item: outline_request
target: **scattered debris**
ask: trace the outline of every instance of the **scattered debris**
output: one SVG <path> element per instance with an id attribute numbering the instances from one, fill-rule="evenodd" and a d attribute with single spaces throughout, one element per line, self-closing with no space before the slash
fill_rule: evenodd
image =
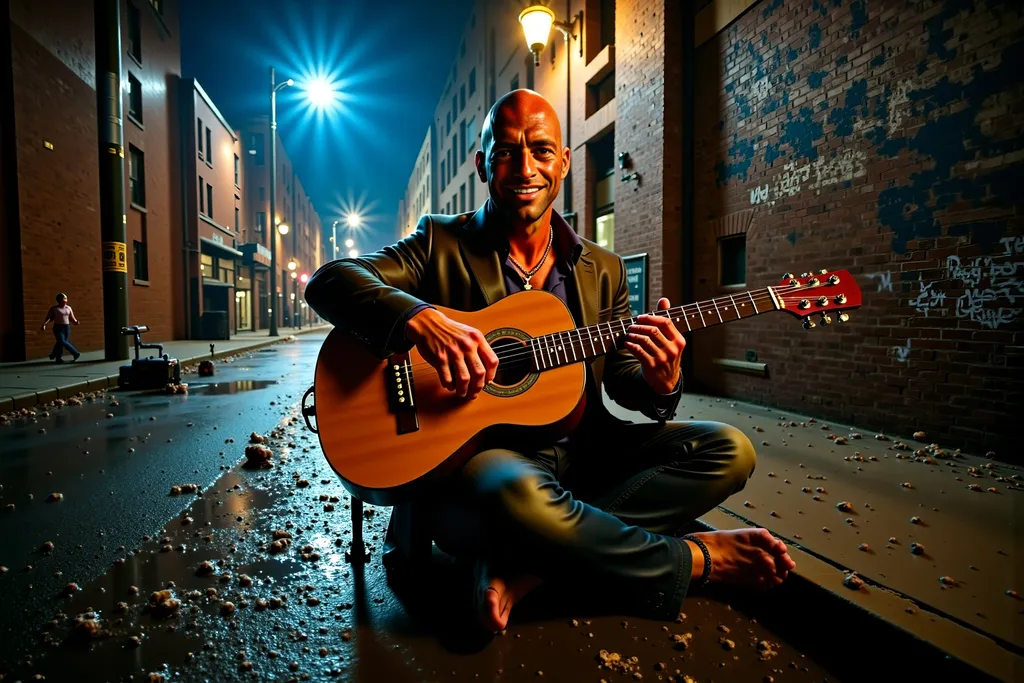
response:
<path id="1" fill-rule="evenodd" d="M 923 441 L 927 439 L 927 434 L 922 431 L 916 431 L 913 435 L 914 440 Z"/>
<path id="2" fill-rule="evenodd" d="M 618 653 L 611 652 L 601 649 L 596 658 L 600 662 L 598 667 L 623 674 L 639 673 L 639 659 L 635 656 L 624 658 Z"/>
<path id="3" fill-rule="evenodd" d="M 836 505 L 836 509 L 843 512 L 851 512 L 853 509 L 853 505 L 846 501 L 842 501 Z"/>
<path id="4" fill-rule="evenodd" d="M 952 577 L 946 576 L 942 576 L 938 578 L 941 584 L 948 586 L 954 586 L 958 584 Z"/>
<path id="5" fill-rule="evenodd" d="M 693 634 L 688 632 L 684 634 L 674 634 L 670 635 L 670 639 L 673 643 L 675 648 L 683 651 L 687 650 L 692 642 Z"/>
<path id="6" fill-rule="evenodd" d="M 725 650 L 730 651 L 736 648 L 734 641 L 730 639 L 722 637 L 718 640 L 720 644 Z"/>
<path id="7" fill-rule="evenodd" d="M 917 525 L 921 523 L 921 518 L 917 516 L 912 516 L 909 521 L 913 524 Z"/>
<path id="8" fill-rule="evenodd" d="M 245 451 L 245 455 L 247 459 L 244 465 L 247 469 L 265 469 L 273 467 L 271 460 L 273 453 L 269 448 L 259 444 L 254 444 L 246 447 Z"/>
<path id="9" fill-rule="evenodd" d="M 49 494 L 47 498 L 47 502 L 58 502 L 62 501 L 64 497 L 63 493 L 58 492 L 54 492 Z"/>
<path id="10" fill-rule="evenodd" d="M 863 580 L 858 577 L 855 573 L 850 573 L 845 577 L 843 581 L 843 585 L 848 588 L 855 590 L 859 590 L 864 584 Z"/>
<path id="11" fill-rule="evenodd" d="M 858 546 L 858 550 L 864 552 L 870 552 L 870 548 L 868 544 L 866 543 L 862 543 Z"/>
<path id="12" fill-rule="evenodd" d="M 924 546 L 919 543 L 913 542 L 910 547 L 910 552 L 915 555 L 923 555 L 925 552 Z"/>

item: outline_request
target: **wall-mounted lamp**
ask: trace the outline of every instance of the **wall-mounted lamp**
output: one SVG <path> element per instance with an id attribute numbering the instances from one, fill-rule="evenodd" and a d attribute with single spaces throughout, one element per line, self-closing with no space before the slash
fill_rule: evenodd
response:
<path id="1" fill-rule="evenodd" d="M 624 171 L 632 167 L 632 161 L 628 152 L 622 152 L 618 154 L 619 169 Z M 635 171 L 629 174 L 623 173 L 620 179 L 623 182 L 636 181 L 637 185 L 634 189 L 634 192 L 641 185 L 641 176 Z"/>
<path id="2" fill-rule="evenodd" d="M 290 227 L 285 223 L 279 223 L 277 227 L 279 233 L 283 236 L 288 234 Z"/>
<path id="3" fill-rule="evenodd" d="M 519 16 L 519 21 L 522 27 L 529 51 L 534 54 L 534 66 L 540 66 L 540 54 L 546 46 L 549 38 L 551 28 L 553 27 L 561 32 L 567 43 L 570 38 L 577 39 L 577 33 L 576 24 L 579 23 L 581 30 L 583 23 L 583 14 L 581 10 L 573 18 L 571 23 L 556 21 L 554 13 L 551 9 L 542 5 L 533 5 L 523 10 Z M 580 55 L 582 58 L 582 41 L 580 41 Z"/>

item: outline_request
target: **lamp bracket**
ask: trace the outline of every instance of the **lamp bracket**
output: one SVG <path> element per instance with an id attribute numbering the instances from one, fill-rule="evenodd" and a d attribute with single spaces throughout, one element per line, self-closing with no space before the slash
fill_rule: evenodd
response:
<path id="1" fill-rule="evenodd" d="M 583 22 L 583 11 L 581 10 L 573 17 L 572 22 L 554 21 L 552 26 L 561 32 L 566 42 L 568 42 L 570 38 L 577 39 L 577 22 L 582 30 Z M 582 58 L 582 40 L 580 46 L 580 55 Z"/>

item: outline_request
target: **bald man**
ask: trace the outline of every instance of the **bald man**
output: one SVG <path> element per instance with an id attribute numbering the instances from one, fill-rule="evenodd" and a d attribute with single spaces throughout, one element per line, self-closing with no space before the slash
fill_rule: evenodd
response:
<path id="1" fill-rule="evenodd" d="M 795 565 L 784 544 L 762 528 L 678 535 L 697 518 L 743 488 L 755 466 L 755 450 L 745 435 L 733 426 L 714 422 L 671 422 L 682 389 L 680 361 L 686 341 L 667 317 L 641 314 L 622 348 L 587 363 L 587 407 L 578 428 L 566 438 L 536 450 L 510 442 L 475 454 L 444 486 L 414 508 L 440 550 L 475 563 L 474 615 L 485 630 L 504 629 L 514 603 L 545 581 L 623 598 L 615 608 L 654 618 L 675 619 L 691 583 L 717 582 L 765 589 L 780 584 Z M 498 99 L 485 120 L 475 164 L 479 180 L 487 184 L 489 199 L 475 211 L 455 216 L 424 215 L 412 235 L 373 254 L 328 263 L 311 278 L 306 289 L 307 302 L 324 318 L 359 337 L 380 359 L 415 347 L 436 371 L 444 388 L 470 401 L 495 377 L 498 359 L 481 332 L 446 317 L 433 306 L 475 311 L 523 289 L 543 289 L 563 300 L 579 327 L 631 317 L 624 263 L 619 256 L 577 235 L 552 206 L 570 167 L 571 150 L 562 144 L 561 124 L 549 102 L 531 90 L 515 90 Z M 653 423 L 629 424 L 612 417 L 603 404 L 601 382 L 614 402 L 653 418 Z M 411 509 L 395 507 L 388 537 L 394 537 L 396 519 Z M 669 300 L 661 298 L 658 309 L 670 308 Z"/>

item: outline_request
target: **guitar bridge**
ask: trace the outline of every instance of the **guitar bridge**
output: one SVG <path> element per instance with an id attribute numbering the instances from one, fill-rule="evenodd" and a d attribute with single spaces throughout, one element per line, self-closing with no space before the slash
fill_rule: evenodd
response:
<path id="1" fill-rule="evenodd" d="M 415 404 L 412 366 L 408 353 L 392 355 L 389 359 L 384 371 L 390 410 L 396 416 L 396 434 L 405 434 L 419 430 L 417 409 Z"/>

